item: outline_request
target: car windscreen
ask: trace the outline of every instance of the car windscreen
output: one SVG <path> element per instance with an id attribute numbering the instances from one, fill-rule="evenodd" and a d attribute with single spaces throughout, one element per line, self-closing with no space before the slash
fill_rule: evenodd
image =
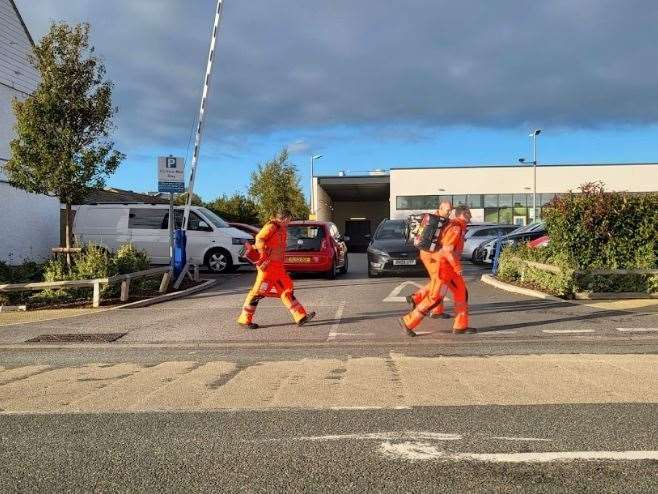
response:
<path id="1" fill-rule="evenodd" d="M 211 211 L 205 208 L 200 208 L 200 210 L 205 217 L 217 228 L 228 228 L 231 226 L 227 222 L 217 215 Z"/>
<path id="2" fill-rule="evenodd" d="M 375 234 L 375 240 L 392 240 L 396 239 L 403 240 L 406 235 L 406 225 L 404 221 L 386 221 L 378 228 Z"/>
<path id="3" fill-rule="evenodd" d="M 324 227 L 320 226 L 290 225 L 288 228 L 287 251 L 320 251 L 322 247 L 322 241 L 325 237 L 325 231 Z"/>

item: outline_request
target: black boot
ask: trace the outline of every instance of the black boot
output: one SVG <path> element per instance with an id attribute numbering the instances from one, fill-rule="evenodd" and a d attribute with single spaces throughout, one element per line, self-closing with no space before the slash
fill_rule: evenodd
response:
<path id="1" fill-rule="evenodd" d="M 310 321 L 316 316 L 316 312 L 310 312 L 301 319 L 297 324 L 300 327 L 304 325 Z"/>

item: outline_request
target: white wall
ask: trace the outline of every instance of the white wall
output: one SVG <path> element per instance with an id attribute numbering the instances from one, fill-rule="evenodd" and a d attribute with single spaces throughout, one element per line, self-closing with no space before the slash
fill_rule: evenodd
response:
<path id="1" fill-rule="evenodd" d="M 0 260 L 13 264 L 17 264 L 27 260 L 42 260 L 50 257 L 50 248 L 59 246 L 59 239 L 60 205 L 57 199 L 41 195 L 29 194 L 24 191 L 14 188 L 4 182 L 0 182 L 0 195 L 2 206 L 0 210 Z"/>
<path id="2" fill-rule="evenodd" d="M 22 99 L 35 89 L 38 79 L 36 71 L 28 62 L 27 56 L 31 50 L 30 40 L 9 0 L 0 0 L 0 260 L 19 263 L 26 259 L 44 259 L 50 255 L 50 249 L 59 245 L 59 201 L 49 197 L 27 193 L 9 186 L 2 171 L 2 165 L 10 157 L 9 144 L 13 137 L 15 119 L 10 105 L 14 98 Z"/>

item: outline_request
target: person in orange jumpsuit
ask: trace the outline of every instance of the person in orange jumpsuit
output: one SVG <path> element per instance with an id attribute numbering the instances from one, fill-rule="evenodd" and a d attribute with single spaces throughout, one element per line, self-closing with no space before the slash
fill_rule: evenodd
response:
<path id="1" fill-rule="evenodd" d="M 471 221 L 471 214 L 468 208 L 461 206 L 455 210 L 455 217 L 442 232 L 440 239 L 442 246 L 440 250 L 434 253 L 427 253 L 430 260 L 428 270 L 432 279 L 428 293 L 411 311 L 399 321 L 409 336 L 416 336 L 415 330 L 425 317 L 434 309 L 441 305 L 445 295 L 449 289 L 453 297 L 455 312 L 455 320 L 453 326 L 453 333 L 461 334 L 466 332 L 475 333 L 475 329 L 469 328 L 468 307 L 468 292 L 462 274 L 462 268 L 460 259 L 464 244 L 464 236 L 467 224 Z"/>
<path id="2" fill-rule="evenodd" d="M 414 308 L 428 295 L 433 281 L 438 275 L 438 266 L 435 261 L 437 257 L 436 253 L 432 253 L 424 251 L 420 251 L 420 257 L 428 273 L 430 280 L 426 285 L 411 295 L 406 297 L 407 302 Z M 448 219 L 453 208 L 451 201 L 442 201 L 434 214 L 443 218 Z M 430 317 L 435 318 L 440 318 L 449 317 L 444 312 L 443 302 L 442 302 L 432 309 Z"/>
<path id="3" fill-rule="evenodd" d="M 280 298 L 283 303 L 288 309 L 297 325 L 302 326 L 315 317 L 315 312 L 308 313 L 296 298 L 294 294 L 294 284 L 284 268 L 285 253 L 287 245 L 287 226 L 291 219 L 291 213 L 286 210 L 280 210 L 262 229 L 257 235 L 255 241 L 255 247 L 261 256 L 256 263 L 258 273 L 254 286 L 248 294 L 237 323 L 241 326 L 250 329 L 255 329 L 259 327 L 253 320 L 258 304 L 263 298 L 270 297 Z"/>

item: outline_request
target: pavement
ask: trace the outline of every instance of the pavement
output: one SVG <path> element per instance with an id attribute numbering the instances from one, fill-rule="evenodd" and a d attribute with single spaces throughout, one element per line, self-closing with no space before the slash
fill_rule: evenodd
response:
<path id="1" fill-rule="evenodd" d="M 66 318 L 0 327 L 0 484 L 2 492 L 205 492 L 355 492 L 654 492 L 658 491 L 658 315 L 643 307 L 629 311 L 542 300 L 502 292 L 478 282 L 483 270 L 471 265 L 467 271 L 475 335 L 452 335 L 449 320 L 424 321 L 419 338 L 408 338 L 395 321 L 407 309 L 403 296 L 425 281 L 421 278 L 366 278 L 364 255 L 351 258 L 351 274 L 331 281 L 306 276 L 297 278 L 297 297 L 318 313 L 318 319 L 304 328 L 293 327 L 278 300 L 267 300 L 258 311 L 260 330 L 248 331 L 236 327 L 235 320 L 255 273 L 246 271 L 218 278 L 217 286 L 188 298 L 146 308 L 114 310 Z M 113 344 L 26 343 L 27 339 L 46 334 L 127 333 Z"/>

